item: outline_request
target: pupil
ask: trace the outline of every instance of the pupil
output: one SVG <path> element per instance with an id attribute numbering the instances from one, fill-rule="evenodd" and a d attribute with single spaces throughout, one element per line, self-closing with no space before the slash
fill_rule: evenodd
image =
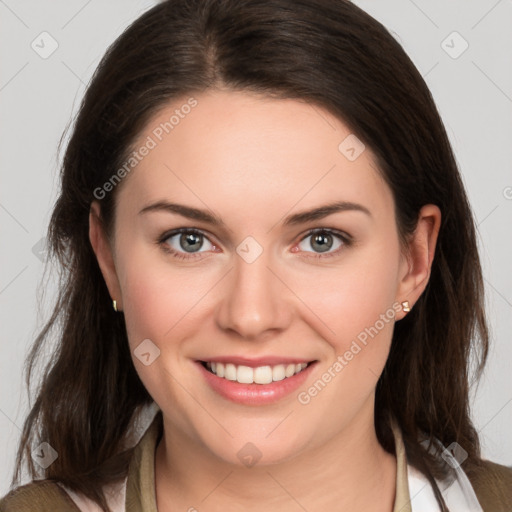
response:
<path id="1" fill-rule="evenodd" d="M 194 252 L 194 250 L 201 248 L 202 244 L 200 240 L 200 236 L 198 234 L 190 233 L 188 234 L 182 234 L 180 238 L 180 244 L 183 249 L 188 252 Z M 198 247 L 193 247 L 195 245 Z"/>
<path id="2" fill-rule="evenodd" d="M 332 235 L 318 234 L 313 237 L 312 247 L 315 244 L 319 244 L 318 248 L 320 252 L 324 252 L 329 250 L 332 246 Z"/>

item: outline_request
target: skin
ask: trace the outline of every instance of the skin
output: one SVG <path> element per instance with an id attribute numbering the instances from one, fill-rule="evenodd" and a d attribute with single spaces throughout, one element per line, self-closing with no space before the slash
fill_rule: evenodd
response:
<path id="1" fill-rule="evenodd" d="M 160 356 L 147 367 L 133 355 L 134 366 L 146 388 L 164 413 L 164 435 L 156 450 L 155 473 L 158 510 L 257 511 L 343 510 L 392 511 L 395 496 L 396 459 L 379 445 L 374 428 L 375 387 L 388 356 L 394 323 L 406 314 L 400 310 L 307 406 L 298 402 L 296 392 L 271 405 L 238 405 L 219 396 L 201 379 L 194 360 L 223 355 L 257 356 L 276 355 L 320 361 L 300 391 L 308 390 L 361 333 L 395 305 L 407 299 L 412 308 L 428 282 L 441 216 L 438 207 L 426 204 L 419 213 L 417 229 L 407 248 L 400 247 L 391 191 L 379 174 L 369 147 L 352 163 L 337 148 L 351 132 L 347 126 L 322 108 L 301 101 L 268 99 L 251 93 L 217 90 L 195 95 L 198 105 L 151 151 L 123 181 L 118 191 L 114 237 L 110 240 L 101 228 L 99 202 L 92 203 L 90 219 L 90 239 L 111 295 L 124 313 L 131 351 L 148 338 L 160 349 Z M 336 201 L 349 201 L 366 207 L 371 215 L 350 209 L 298 225 L 284 226 L 284 217 Z M 157 201 L 169 201 L 207 210 L 224 220 L 225 228 L 164 211 L 139 212 Z M 203 231 L 203 246 L 189 254 L 179 242 L 180 235 L 157 243 L 164 232 L 183 227 Z M 348 245 L 333 235 L 326 255 L 307 232 L 316 227 L 348 233 L 354 241 Z M 141 132 L 136 148 L 187 99 L 167 105 Z M 239 257 L 235 248 L 248 236 L 252 236 L 264 250 L 252 264 Z M 263 455 L 256 465 L 247 469 L 236 455 L 247 442 L 253 443 Z M 165 247 L 193 257 L 186 261 L 172 256 Z"/>

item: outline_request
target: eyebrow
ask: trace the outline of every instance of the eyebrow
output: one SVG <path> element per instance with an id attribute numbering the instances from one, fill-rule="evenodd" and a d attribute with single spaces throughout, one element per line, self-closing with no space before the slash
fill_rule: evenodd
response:
<path id="1" fill-rule="evenodd" d="M 286 226 L 296 225 L 324 218 L 335 213 L 347 211 L 358 211 L 372 217 L 370 210 L 364 206 L 357 203 L 345 201 L 339 201 L 331 203 L 305 211 L 291 215 L 285 218 L 283 224 Z M 225 223 L 218 217 L 206 210 L 199 209 L 181 204 L 164 201 L 159 201 L 143 208 L 138 214 L 144 214 L 150 212 L 157 212 L 162 211 L 171 213 L 175 213 L 187 218 L 207 223 L 219 227 L 226 227 Z"/>

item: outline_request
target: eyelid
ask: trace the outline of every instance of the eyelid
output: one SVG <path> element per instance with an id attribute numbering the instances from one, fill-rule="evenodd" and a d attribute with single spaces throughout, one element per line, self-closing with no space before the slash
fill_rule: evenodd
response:
<path id="1" fill-rule="evenodd" d="M 211 240 L 214 237 L 206 231 L 202 229 L 189 227 L 184 227 L 180 228 L 176 228 L 165 232 L 157 238 L 157 244 L 164 244 L 167 240 L 183 233 L 190 234 L 190 233 L 202 236 L 209 241 L 212 245 L 217 246 L 221 245 Z M 189 253 L 190 255 L 194 254 L 194 253 Z M 195 253 L 196 255 L 200 253 Z"/>
<path id="2" fill-rule="evenodd" d="M 164 242 L 170 238 L 179 234 L 186 233 L 193 233 L 204 236 L 209 239 L 211 235 L 204 230 L 198 228 L 190 227 L 180 227 L 182 228 L 177 228 L 166 231 L 161 235 L 159 237 L 157 241 L 161 243 Z"/>
<path id="3" fill-rule="evenodd" d="M 353 241 L 353 237 L 349 234 L 347 232 L 332 228 L 322 227 L 315 228 L 311 228 L 302 236 L 301 241 L 305 238 L 313 234 L 320 233 L 326 233 L 334 235 L 340 238 L 344 241 L 348 243 Z"/>

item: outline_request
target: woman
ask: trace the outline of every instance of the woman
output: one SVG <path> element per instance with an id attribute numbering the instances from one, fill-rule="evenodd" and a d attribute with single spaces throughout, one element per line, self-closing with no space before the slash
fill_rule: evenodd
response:
<path id="1" fill-rule="evenodd" d="M 1 502 L 2 510 L 226 510 L 363 510 L 368 511 L 509 510 L 512 505 L 512 470 L 481 459 L 478 435 L 470 419 L 468 360 L 474 351 L 482 371 L 488 350 L 482 279 L 472 216 L 446 133 L 427 87 L 408 57 L 384 27 L 348 1 L 289 1 L 169 0 L 144 13 L 108 50 L 85 95 L 63 163 L 62 188 L 50 225 L 51 247 L 65 269 L 59 302 L 30 354 L 31 366 L 53 326 L 61 325 L 59 345 L 25 424 L 17 461 L 18 472 L 25 456 L 35 482 L 17 487 Z"/>

